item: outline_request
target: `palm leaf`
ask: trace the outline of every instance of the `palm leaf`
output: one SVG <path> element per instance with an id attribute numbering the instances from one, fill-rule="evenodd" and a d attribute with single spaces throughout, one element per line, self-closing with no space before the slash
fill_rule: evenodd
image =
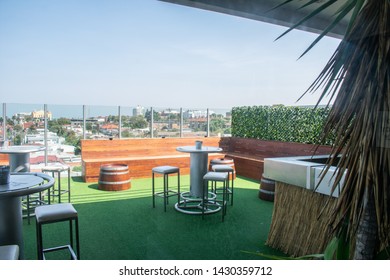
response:
<path id="1" fill-rule="evenodd" d="M 299 58 L 300 58 L 306 54 L 308 52 L 325 36 L 348 14 L 354 6 L 352 5 L 348 5 L 350 6 L 346 6 L 345 9 L 341 10 L 341 11 L 334 21 L 318 36 L 304 52 Z"/>
<path id="2" fill-rule="evenodd" d="M 332 134 L 336 134 L 329 164 L 334 163 L 334 159 L 340 156 L 334 181 L 333 191 L 341 181 L 346 171 L 345 180 L 332 217 L 331 227 L 339 236 L 347 220 L 348 226 L 346 240 L 356 240 L 360 238 L 357 234 L 358 230 L 366 226 L 366 217 L 368 212 L 367 201 L 372 201 L 374 208 L 374 214 L 369 214 L 375 223 L 371 236 L 366 236 L 371 243 L 366 243 L 363 251 L 373 250 L 370 257 L 374 257 L 378 249 L 375 242 L 379 243 L 381 248 L 388 248 L 390 241 L 389 233 L 390 229 L 390 152 L 388 130 L 390 126 L 389 120 L 390 100 L 390 0 L 349 0 L 336 12 L 336 17 L 331 23 L 308 48 L 309 50 L 332 29 L 333 25 L 352 12 L 350 20 L 344 37 L 337 49 L 317 78 L 304 94 L 323 88 L 317 106 L 325 96 L 330 96 L 330 102 L 334 101 L 324 129 L 322 139 Z M 334 240 L 324 255 L 328 258 L 335 253 L 336 247 L 342 248 L 340 241 Z M 294 28 L 319 13 L 319 8 L 292 27 Z M 345 257 L 350 248 L 346 247 L 337 257 Z M 355 258 L 364 257 L 357 254 L 359 250 L 355 250 Z M 328 0 L 322 7 L 327 4 L 334 2 Z M 292 30 L 291 28 L 281 36 Z M 361 243 L 357 242 L 356 247 Z M 313 4 L 311 0 L 308 4 Z"/>
<path id="3" fill-rule="evenodd" d="M 275 10 L 291 2 L 296 1 L 294 0 L 287 0 L 283 2 L 282 3 L 275 6 L 269 10 L 265 12 L 267 13 L 271 11 Z"/>
<path id="4" fill-rule="evenodd" d="M 338 1 L 336 0 L 328 0 L 330 1 L 326 2 L 322 5 L 313 11 L 313 12 L 306 16 L 297 23 L 290 27 L 287 31 L 284 32 L 279 36 L 274 40 L 277 40 L 284 36 L 288 33 L 295 29 L 301 25 L 305 22 L 312 18 L 323 11 L 330 6 L 336 2 Z"/>

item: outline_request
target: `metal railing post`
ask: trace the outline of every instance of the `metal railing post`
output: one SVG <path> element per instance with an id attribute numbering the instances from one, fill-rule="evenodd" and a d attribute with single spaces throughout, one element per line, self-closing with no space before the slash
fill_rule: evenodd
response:
<path id="1" fill-rule="evenodd" d="M 86 139 L 86 105 L 83 105 L 83 139 Z"/>
<path id="2" fill-rule="evenodd" d="M 207 108 L 207 129 L 206 136 L 209 137 L 210 135 L 210 121 L 209 108 Z"/>
<path id="3" fill-rule="evenodd" d="M 150 126 L 151 138 L 154 138 L 154 133 L 153 128 L 154 124 L 153 126 L 154 120 L 154 112 L 153 107 L 151 107 L 151 111 Z"/>
<path id="4" fill-rule="evenodd" d="M 44 163 L 46 167 L 48 163 L 48 116 L 48 108 L 47 104 L 44 104 L 44 143 L 45 147 L 44 156 Z"/>
<path id="5" fill-rule="evenodd" d="M 6 145 L 7 137 L 6 129 L 7 127 L 6 109 L 6 103 L 3 103 L 3 129 L 2 133 L 3 139 L 3 145 Z"/>
<path id="6" fill-rule="evenodd" d="M 184 126 L 183 117 L 183 111 L 181 107 L 180 110 L 180 138 L 184 137 L 183 136 L 183 124 Z"/>
<path id="7" fill-rule="evenodd" d="M 122 126 L 121 111 L 121 106 L 118 106 L 118 110 L 119 124 L 119 133 L 118 135 L 120 140 L 122 138 L 121 133 Z"/>

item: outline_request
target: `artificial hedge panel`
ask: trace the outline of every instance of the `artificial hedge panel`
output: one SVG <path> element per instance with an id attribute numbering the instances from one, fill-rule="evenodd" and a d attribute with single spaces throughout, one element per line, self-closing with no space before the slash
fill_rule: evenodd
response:
<path id="1" fill-rule="evenodd" d="M 280 141 L 316 144 L 320 141 L 322 129 L 329 112 L 329 108 L 293 107 L 279 105 L 275 106 L 254 106 L 234 107 L 232 110 L 232 136 L 236 137 L 253 138 L 265 140 L 273 140 Z M 331 145 L 333 140 L 327 139 L 324 144 Z"/>

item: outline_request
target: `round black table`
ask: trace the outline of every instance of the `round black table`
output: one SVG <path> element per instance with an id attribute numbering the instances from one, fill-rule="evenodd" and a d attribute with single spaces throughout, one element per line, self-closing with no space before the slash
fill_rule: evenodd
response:
<path id="1" fill-rule="evenodd" d="M 0 245 L 7 245 L 14 244 L 19 245 L 20 257 L 22 260 L 24 257 L 23 229 L 22 208 L 21 197 L 46 190 L 54 185 L 54 178 L 43 173 L 11 173 L 9 184 L 4 185 L 0 185 Z"/>

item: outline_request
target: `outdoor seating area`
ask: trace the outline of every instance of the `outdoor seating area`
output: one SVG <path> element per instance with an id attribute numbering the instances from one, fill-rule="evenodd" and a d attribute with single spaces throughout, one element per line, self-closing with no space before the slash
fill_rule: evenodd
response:
<path id="1" fill-rule="evenodd" d="M 178 166 L 181 170 L 181 174 L 190 174 L 190 168 L 189 161 L 190 155 L 186 153 L 181 153 L 175 149 L 180 146 L 193 146 L 196 140 L 201 140 L 204 146 L 221 147 L 221 152 L 209 154 L 209 160 L 222 158 L 233 159 L 234 161 L 237 174 L 251 179 L 260 180 L 264 169 L 264 158 L 271 157 L 280 157 L 302 155 L 313 155 L 315 145 L 289 142 L 273 141 L 235 137 L 215 137 L 199 138 L 187 137 L 185 138 L 156 138 L 134 139 L 92 140 L 81 140 L 83 174 L 82 175 L 85 182 L 94 182 L 98 181 L 101 164 L 126 164 L 128 165 L 131 178 L 145 178 L 150 176 L 150 170 L 156 166 L 161 165 L 167 165 Z M 315 152 L 318 154 L 329 154 L 330 150 L 330 146 L 319 146 Z"/>
<path id="2" fill-rule="evenodd" d="M 265 255 L 282 254 L 297 255 L 287 246 L 280 247 L 280 224 L 272 220 L 272 214 L 274 210 L 272 201 L 264 200 L 258 195 L 265 157 L 271 157 L 313 154 L 315 145 L 232 137 L 164 138 L 97 140 L 82 140 L 82 159 L 83 171 L 82 176 L 70 177 L 70 168 L 62 169 L 66 171 L 61 177 L 61 168 L 52 184 L 57 189 L 56 200 L 51 202 L 61 205 L 61 195 L 65 201 L 74 205 L 80 225 L 81 255 L 86 259 L 130 259 L 137 258 L 127 251 L 117 255 L 115 243 L 131 245 L 132 241 L 139 247 L 140 241 L 153 243 L 161 241 L 161 237 L 151 237 L 150 241 L 144 239 L 141 229 L 154 235 L 164 234 L 175 240 L 182 240 L 183 249 L 179 256 L 173 255 L 172 258 L 183 259 L 197 258 L 197 254 L 193 254 L 194 248 L 187 250 L 188 240 L 195 242 L 205 232 L 218 228 L 221 232 L 218 236 L 226 236 L 217 242 L 221 246 L 226 242 L 237 247 L 222 254 L 229 254 L 224 259 L 237 258 L 244 259 L 261 258 Z M 21 258 L 33 259 L 38 255 L 40 260 L 44 258 L 42 240 L 48 243 L 48 251 L 53 259 L 64 259 L 50 242 L 70 230 L 66 229 L 58 230 L 57 225 L 52 225 L 43 233 L 40 226 L 36 230 L 28 218 L 23 227 L 24 234 L 23 241 L 27 240 L 38 232 L 38 239 L 24 242 L 31 252 L 26 251 L 21 241 Z M 90 248 L 105 244 L 114 251 L 103 256 L 93 250 L 86 253 L 82 251 L 89 247 L 88 242 L 97 243 Z M 169 255 L 179 247 L 177 243 L 174 247 L 164 249 L 159 245 L 158 249 Z M 329 146 L 319 146 L 315 152 L 319 154 L 329 152 Z M 308 249 L 302 245 L 303 252 L 316 253 L 316 246 Z M 73 245 L 65 245 L 71 248 L 72 258 L 77 259 L 80 253 L 74 254 Z M 202 259 L 218 258 L 210 255 L 202 255 Z M 253 238 L 250 246 L 244 242 L 248 238 Z M 36 228 L 41 224 L 38 214 Z M 236 231 L 238 235 L 237 239 L 230 233 Z M 41 172 L 54 171 L 48 167 Z M 53 215 L 53 222 L 57 222 L 57 215 Z M 61 185 L 69 187 L 65 190 L 61 190 Z M 167 213 L 168 220 L 160 213 Z M 83 236 L 88 240 L 87 245 L 83 241 Z M 169 196 L 175 196 L 169 204 Z M 153 258 L 160 258 L 149 252 Z M 53 237 L 49 236 L 53 227 Z M 220 225 L 221 219 L 226 228 Z M 269 237 L 270 226 L 273 232 Z M 88 211 L 84 212 L 83 207 L 87 207 Z M 38 248 L 39 254 L 32 248 Z M 233 208 L 233 191 L 235 204 Z M 226 230 L 230 235 L 223 234 Z M 248 223 L 253 229 L 248 229 Z M 317 248 L 323 249 L 323 244 Z M 142 257 L 148 259 L 150 255 Z M 175 233 L 170 232 L 170 227 Z M 73 219 L 73 213 L 69 217 Z"/>
<path id="3" fill-rule="evenodd" d="M 203 220 L 199 215 L 187 215 L 175 210 L 175 197 L 167 206 L 166 213 L 163 209 L 164 199 L 156 199 L 156 209 L 152 205 L 152 177 L 132 180 L 132 185 L 131 189 L 116 192 L 99 190 L 98 183 L 83 183 L 81 177 L 72 177 L 71 188 L 71 201 L 77 212 L 79 223 L 80 253 L 83 260 L 138 260 L 161 259 L 191 260 L 222 259 L 228 260 L 239 259 L 261 259 L 265 257 L 255 254 L 260 253 L 271 256 L 285 256 L 281 252 L 265 245 L 272 217 L 273 203 L 258 199 L 259 182 L 238 176 L 235 180 L 234 207 L 229 207 L 225 222 L 221 224 L 221 215 L 209 215 Z M 46 247 L 58 246 L 59 240 L 69 241 L 69 228 L 67 223 L 54 223 L 44 229 L 43 238 Z M 33 260 L 37 258 L 36 229 L 35 223 L 28 224 L 26 219 L 23 223 L 24 243 L 24 259 Z M 69 259 L 69 252 L 56 251 L 46 255 L 47 259 Z M 181 175 L 180 180 L 181 191 L 189 191 L 190 177 L 186 175 Z M 155 191 L 163 191 L 163 184 L 158 184 Z M 67 178 L 62 178 L 63 184 Z"/>

